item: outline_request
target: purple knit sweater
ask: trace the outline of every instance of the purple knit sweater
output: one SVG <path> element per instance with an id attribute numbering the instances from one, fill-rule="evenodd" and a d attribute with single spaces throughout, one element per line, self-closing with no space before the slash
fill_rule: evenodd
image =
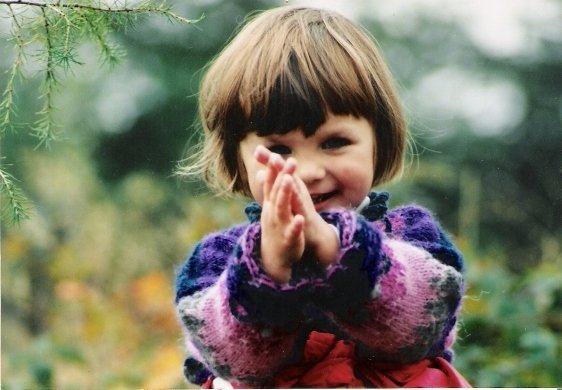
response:
<path id="1" fill-rule="evenodd" d="M 328 332 L 355 343 L 358 356 L 383 362 L 410 363 L 426 358 L 440 356 L 451 359 L 456 319 L 463 293 L 462 257 L 428 211 L 418 206 L 406 206 L 386 212 L 387 193 L 370 193 L 371 204 L 360 214 L 352 210 L 340 209 L 322 213 L 323 218 L 339 230 L 340 249 L 336 263 L 326 268 L 320 267 L 308 253 L 294 267 L 291 280 L 283 285 L 273 281 L 260 267 L 261 228 L 259 221 L 261 209 L 255 203 L 247 208 L 249 223 L 211 234 L 198 243 L 177 274 L 176 289 L 177 312 L 182 323 L 188 351 L 184 366 L 185 377 L 192 383 L 201 384 L 212 374 L 238 384 L 253 386 L 267 386 L 271 379 L 281 368 L 300 360 L 304 343 L 311 330 Z"/>

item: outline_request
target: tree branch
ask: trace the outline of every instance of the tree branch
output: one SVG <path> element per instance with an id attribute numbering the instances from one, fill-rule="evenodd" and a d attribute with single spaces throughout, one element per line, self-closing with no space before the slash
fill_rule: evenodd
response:
<path id="1" fill-rule="evenodd" d="M 14 184 L 14 177 L 0 167 L 0 192 L 7 202 L 2 209 L 2 214 L 9 215 L 9 222 L 13 224 L 19 223 L 21 221 L 28 218 L 27 205 L 27 200 L 19 188 L 19 187 Z"/>
<path id="2" fill-rule="evenodd" d="M 24 0 L 0 0 L 0 5 L 22 5 L 34 7 L 47 8 L 76 9 L 81 9 L 99 12 L 124 13 L 130 13 L 159 14 L 180 22 L 190 24 L 195 23 L 201 20 L 201 18 L 194 20 L 182 17 L 171 11 L 171 8 L 163 3 L 156 6 L 150 4 L 150 2 L 145 3 L 138 6 L 128 7 L 122 7 L 98 6 L 89 4 L 73 3 L 72 4 L 56 1 L 58 2 L 39 2 Z"/>
<path id="3" fill-rule="evenodd" d="M 58 70 L 69 71 L 71 64 L 80 64 L 75 55 L 79 41 L 91 39 L 97 43 L 104 61 L 113 66 L 120 59 L 122 51 L 107 38 L 109 33 L 134 23 L 138 15 L 157 15 L 166 17 L 170 20 L 186 24 L 192 24 L 202 19 L 191 20 L 175 14 L 164 0 L 147 0 L 135 6 L 115 6 L 103 5 L 95 0 L 83 0 L 79 3 L 60 0 L 44 1 L 20 0 L 0 0 L 0 11 L 4 5 L 8 9 L 7 18 L 12 20 L 12 39 L 16 53 L 12 66 L 6 71 L 8 75 L 0 101 L 0 139 L 5 135 L 7 129 L 11 129 L 13 134 L 17 131 L 13 123 L 16 112 L 15 94 L 16 90 L 15 86 L 17 77 L 23 74 L 23 66 L 26 61 L 25 48 L 31 43 L 39 43 L 44 60 L 39 72 L 44 72 L 42 100 L 44 104 L 38 114 L 38 119 L 31 127 L 33 134 L 39 138 L 39 146 L 57 138 L 55 115 L 56 108 L 54 102 L 56 88 L 60 85 Z M 14 183 L 15 179 L 0 166 L 0 193 L 7 201 L 6 207 L 2 210 L 2 216 L 12 210 L 10 221 L 17 222 L 27 217 L 26 208 L 26 199 L 22 192 Z M 33 16 L 25 17 L 17 12 L 27 9 L 41 10 Z"/>

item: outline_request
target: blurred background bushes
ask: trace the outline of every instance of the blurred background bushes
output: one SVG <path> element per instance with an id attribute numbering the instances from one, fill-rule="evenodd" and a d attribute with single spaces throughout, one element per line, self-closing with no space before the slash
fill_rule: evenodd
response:
<path id="1" fill-rule="evenodd" d="M 283 1 L 240 1 L 172 1 L 176 13 L 195 20 L 204 13 L 206 17 L 194 26 L 180 26 L 148 18 L 127 34 L 115 36 L 127 52 L 125 60 L 113 70 L 100 68 L 89 44 L 80 48 L 85 64 L 74 67 L 57 94 L 57 119 L 64 137 L 49 148 L 37 147 L 37 140 L 23 130 L 2 136 L 2 157 L 31 201 L 30 219 L 18 226 L 2 225 L 2 387 L 8 389 L 54 387 L 64 389 L 82 388 L 183 387 L 181 334 L 173 312 L 173 273 L 193 244 L 208 232 L 243 220 L 242 199 L 220 199 L 203 191 L 200 183 L 180 182 L 172 172 L 196 136 L 196 93 L 202 67 L 220 48 L 249 11 L 283 5 Z M 392 205 L 414 201 L 432 209 L 466 254 L 468 289 L 460 326 L 456 365 L 473 385 L 481 387 L 553 387 L 562 385 L 562 247 L 562 30 L 559 25 L 562 9 L 561 1 L 515 2 L 500 1 L 505 10 L 487 13 L 488 3 L 426 2 L 378 2 L 358 0 L 341 9 L 367 27 L 378 40 L 396 78 L 418 146 L 403 180 L 384 188 L 392 192 Z M 40 77 L 30 69 L 18 92 L 18 121 L 32 122 L 38 109 L 37 88 Z M 14 55 L 10 46 L 2 40 L 1 71 L 7 70 Z M 498 18 L 494 31 L 478 24 L 491 15 Z M 10 29 L 2 19 L 3 35 Z"/>

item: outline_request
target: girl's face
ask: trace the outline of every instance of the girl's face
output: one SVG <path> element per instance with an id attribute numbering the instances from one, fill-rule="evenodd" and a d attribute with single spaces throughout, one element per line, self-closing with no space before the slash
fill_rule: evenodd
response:
<path id="1" fill-rule="evenodd" d="M 254 151 L 260 144 L 285 158 L 294 157 L 297 162 L 297 174 L 306 185 L 317 211 L 338 207 L 354 208 L 360 204 L 371 189 L 374 171 L 374 131 L 367 119 L 350 116 L 333 115 L 329 113 L 325 121 L 312 136 L 307 137 L 299 130 L 293 130 L 285 134 L 274 134 L 260 137 L 254 132 L 247 134 L 240 144 L 241 157 L 246 169 L 249 186 L 254 199 L 261 204 L 263 199 L 262 188 L 256 177 L 257 172 L 265 167 L 254 159 Z"/>

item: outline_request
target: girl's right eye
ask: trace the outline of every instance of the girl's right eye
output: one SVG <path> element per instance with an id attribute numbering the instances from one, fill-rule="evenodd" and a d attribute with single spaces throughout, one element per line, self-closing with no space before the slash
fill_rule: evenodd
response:
<path id="1" fill-rule="evenodd" d="M 282 155 L 287 155 L 291 153 L 291 149 L 288 147 L 284 145 L 273 145 L 266 147 L 273 153 L 274 153 L 284 156 Z"/>

